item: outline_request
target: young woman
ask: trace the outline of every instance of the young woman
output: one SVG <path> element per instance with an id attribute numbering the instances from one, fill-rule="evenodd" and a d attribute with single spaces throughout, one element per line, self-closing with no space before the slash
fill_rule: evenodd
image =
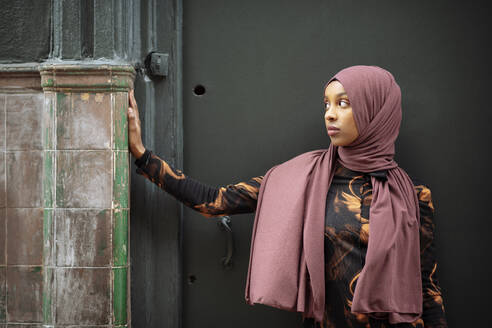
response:
<path id="1" fill-rule="evenodd" d="M 324 120 L 331 143 L 329 148 L 306 152 L 271 168 L 266 174 L 246 181 L 215 188 L 201 183 L 185 175 L 145 148 L 142 143 L 138 109 L 132 90 L 129 95 L 129 145 L 140 173 L 189 207 L 209 217 L 255 212 L 248 277 L 245 297 L 249 304 L 259 303 L 303 314 L 303 327 L 447 327 L 441 290 L 438 283 L 434 239 L 433 206 L 430 189 L 424 184 L 408 176 L 394 160 L 394 143 L 398 135 L 401 119 L 401 91 L 392 74 L 377 66 L 358 65 L 345 68 L 333 76 L 324 87 Z"/>

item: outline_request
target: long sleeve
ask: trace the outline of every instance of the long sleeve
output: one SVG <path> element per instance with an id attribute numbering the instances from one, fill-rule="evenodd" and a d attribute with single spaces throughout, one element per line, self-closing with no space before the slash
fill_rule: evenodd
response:
<path id="1" fill-rule="evenodd" d="M 421 242 L 420 241 L 421 257 L 422 289 L 423 291 L 423 314 L 422 318 L 426 328 L 441 328 L 448 327 L 445 315 L 445 312 L 441 290 L 438 279 L 438 265 L 435 256 L 434 229 L 435 228 L 434 217 L 434 207 L 432 201 L 431 192 L 429 188 L 423 185 L 417 185 L 421 220 L 420 230 Z"/>
<path id="2" fill-rule="evenodd" d="M 137 173 L 142 175 L 173 196 L 187 206 L 197 211 L 205 217 L 215 217 L 219 216 L 254 212 L 256 209 L 258 193 L 263 176 L 254 177 L 246 181 L 219 187 L 215 187 L 209 186 L 187 176 L 180 170 L 175 168 L 159 157 L 148 150 L 146 150 L 143 156 L 135 161 L 136 165 L 138 166 Z"/>

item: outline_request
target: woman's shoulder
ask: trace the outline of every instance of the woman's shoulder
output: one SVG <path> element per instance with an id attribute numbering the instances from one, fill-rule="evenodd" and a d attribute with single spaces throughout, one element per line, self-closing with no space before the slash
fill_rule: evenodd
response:
<path id="1" fill-rule="evenodd" d="M 328 147 L 323 149 L 318 149 L 312 150 L 299 154 L 296 155 L 288 159 L 281 164 L 284 164 L 299 161 L 310 161 L 314 158 L 316 158 L 329 151 Z"/>
<path id="2" fill-rule="evenodd" d="M 265 176 L 269 175 L 274 169 L 277 173 L 291 173 L 296 172 L 311 171 L 312 167 L 316 164 L 317 159 L 324 153 L 328 152 L 328 149 L 316 149 L 296 155 L 285 160 L 271 167 L 265 174 Z"/>

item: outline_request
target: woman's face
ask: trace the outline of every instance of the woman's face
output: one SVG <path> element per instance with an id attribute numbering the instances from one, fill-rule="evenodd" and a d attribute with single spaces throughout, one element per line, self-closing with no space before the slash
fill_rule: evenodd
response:
<path id="1" fill-rule="evenodd" d="M 325 108 L 325 112 L 324 116 L 326 128 L 332 144 L 336 146 L 346 146 L 353 142 L 359 135 L 353 115 L 350 102 L 342 84 L 338 81 L 334 80 L 326 86 L 324 100 Z"/>

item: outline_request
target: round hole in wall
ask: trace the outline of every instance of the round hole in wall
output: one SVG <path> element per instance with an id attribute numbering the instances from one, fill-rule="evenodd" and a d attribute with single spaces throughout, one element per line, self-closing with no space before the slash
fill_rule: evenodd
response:
<path id="1" fill-rule="evenodd" d="M 193 91 L 195 95 L 200 96 L 204 94 L 205 94 L 206 90 L 204 86 L 199 84 L 194 87 Z"/>
<path id="2" fill-rule="evenodd" d="M 194 283 L 196 280 L 196 276 L 194 275 L 189 275 L 188 278 L 188 284 L 190 284 L 190 285 Z"/>

